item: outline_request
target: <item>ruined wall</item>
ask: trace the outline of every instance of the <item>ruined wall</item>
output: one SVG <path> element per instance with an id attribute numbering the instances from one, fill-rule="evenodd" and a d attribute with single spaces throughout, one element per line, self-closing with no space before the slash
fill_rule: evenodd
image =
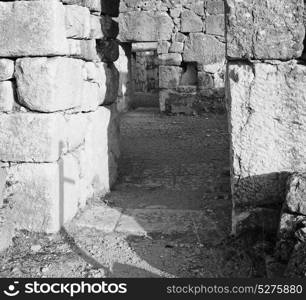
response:
<path id="1" fill-rule="evenodd" d="M 119 73 L 112 61 L 118 59 L 119 51 L 116 39 L 118 28 L 111 18 L 113 9 L 108 1 L 92 0 L 42 0 L 38 1 L 0 1 L 0 197 L 0 248 L 6 247 L 16 228 L 49 233 L 58 231 L 65 221 L 69 221 L 94 193 L 106 194 L 116 177 L 118 153 L 118 119 L 115 106 L 111 103 L 116 101 L 118 93 Z"/>
<path id="2" fill-rule="evenodd" d="M 303 0 L 253 1 L 227 0 L 227 56 L 228 60 L 227 75 L 227 95 L 231 140 L 232 183 L 233 203 L 233 232 L 240 231 L 246 228 L 262 227 L 268 231 L 274 230 L 277 226 L 279 215 L 279 210 L 285 198 L 286 181 L 289 175 L 298 171 L 305 171 L 306 155 L 306 69 L 305 62 L 301 60 L 305 30 L 303 22 L 304 5 Z"/>
<path id="3" fill-rule="evenodd" d="M 224 34 L 224 0 L 162 0 L 156 1 L 132 0 L 121 0 L 120 5 L 120 14 L 118 19 L 120 30 L 119 39 L 123 42 L 133 43 L 132 48 L 134 52 L 157 50 L 158 57 L 159 71 L 160 107 L 162 111 L 169 110 L 176 112 L 189 112 L 196 101 L 206 101 L 212 98 L 219 98 L 224 96 L 224 80 L 223 76 L 225 55 Z"/>

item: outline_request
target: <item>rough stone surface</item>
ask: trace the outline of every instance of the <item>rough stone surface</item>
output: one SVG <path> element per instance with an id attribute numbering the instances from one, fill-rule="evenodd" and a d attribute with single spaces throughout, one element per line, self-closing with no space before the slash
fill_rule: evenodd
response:
<path id="1" fill-rule="evenodd" d="M 12 114 L 1 114 L 0 121 L 0 156 L 2 161 L 13 162 L 54 162 L 58 160 L 62 152 L 70 151 L 76 148 L 82 144 L 85 135 L 86 129 L 88 123 L 87 116 L 82 114 L 65 115 L 60 113 L 50 114 L 26 113 L 14 113 Z M 63 149 L 59 148 L 60 143 L 63 143 Z"/>
<path id="2" fill-rule="evenodd" d="M 201 32 L 203 29 L 203 22 L 200 16 L 199 16 L 195 13 L 192 11 L 188 10 L 184 10 L 181 15 L 181 31 L 186 33 L 195 32 Z"/>
<path id="3" fill-rule="evenodd" d="M 287 191 L 285 203 L 285 208 L 290 212 L 294 214 L 306 215 L 306 174 L 304 173 L 302 174 L 294 174 L 289 178 Z"/>
<path id="4" fill-rule="evenodd" d="M 65 14 L 66 32 L 66 36 L 70 38 L 83 39 L 87 39 L 90 37 L 91 31 L 91 18 L 89 10 L 87 8 L 76 5 L 66 5 L 65 8 Z"/>
<path id="5" fill-rule="evenodd" d="M 2 81 L 4 82 L 0 82 L 0 112 L 7 112 L 12 111 L 15 104 L 15 95 L 14 86 L 13 82 L 9 81 Z"/>
<path id="6" fill-rule="evenodd" d="M 16 229 L 23 229 L 31 231 L 44 232 L 50 233 L 58 231 L 63 223 L 71 219 L 76 213 L 78 209 L 78 203 L 80 195 L 79 190 L 80 186 L 79 181 L 79 168 L 77 158 L 70 154 L 65 156 L 55 163 L 33 164 L 18 164 L 8 169 L 8 176 L 7 181 L 10 187 L 5 191 L 8 196 L 6 200 L 9 204 L 10 209 L 4 209 L 8 215 L 7 218 L 14 223 Z"/>
<path id="7" fill-rule="evenodd" d="M 115 112 L 109 108 L 101 107 L 89 116 L 91 121 L 86 131 L 85 142 L 84 147 L 81 153 L 82 167 L 81 173 L 82 181 L 82 190 L 85 194 L 81 198 L 86 201 L 86 199 L 96 193 L 103 196 L 109 192 L 111 186 L 112 186 L 117 175 L 117 160 L 120 152 L 119 151 L 118 140 L 119 134 L 117 130 L 118 122 Z"/>
<path id="8" fill-rule="evenodd" d="M 260 63 L 230 63 L 228 67 L 228 102 L 230 114 L 232 173 L 233 200 L 236 205 L 257 205 L 283 201 L 288 172 L 296 172 L 305 170 L 305 148 L 306 144 L 305 127 L 306 121 L 304 111 L 306 111 L 305 103 L 306 95 L 306 66 L 298 64 L 295 60 L 290 62 Z"/>
<path id="9" fill-rule="evenodd" d="M 120 29 L 120 35 L 119 39 L 122 41 L 138 41 L 143 42 L 148 41 L 169 40 L 171 37 L 172 30 L 174 26 L 172 21 L 168 14 L 164 12 L 138 12 L 130 12 L 120 15 L 119 19 Z"/>
<path id="10" fill-rule="evenodd" d="M 83 83 L 82 70 L 84 63 L 82 60 L 69 58 L 55 57 L 57 58 L 26 58 L 18 59 L 16 63 L 16 74 L 15 72 L 18 90 L 18 98 L 21 104 L 30 109 L 35 111 L 52 112 L 79 107 L 82 101 L 82 95 Z"/>
<path id="11" fill-rule="evenodd" d="M 219 36 L 224 36 L 225 28 L 225 24 L 224 15 L 216 15 L 218 16 L 212 15 L 214 16 L 207 16 L 205 20 L 206 22 L 206 34 L 218 35 Z"/>
<path id="12" fill-rule="evenodd" d="M 189 62 L 198 62 L 204 64 L 211 64 L 219 62 L 223 60 L 225 56 L 225 45 L 213 36 L 202 33 L 191 33 L 188 38 L 185 45 L 183 56 L 184 61 Z"/>
<path id="13" fill-rule="evenodd" d="M 4 81 L 13 78 L 14 70 L 14 61 L 9 59 L 0 59 L 0 81 Z"/>
<path id="14" fill-rule="evenodd" d="M 66 38 L 65 21 L 64 6 L 59 2 L 55 0 L 44 0 L 40 1 L 30 1 L 0 2 L 0 18 L 1 22 L 0 29 L 0 56 L 5 57 L 28 56 L 39 56 L 62 55 L 67 54 L 68 50 Z"/>
<path id="15" fill-rule="evenodd" d="M 303 43 L 305 32 L 303 22 L 304 0 L 281 0 L 277 1 L 263 0 L 265 1 L 249 0 L 244 1 L 236 0 L 226 0 L 229 10 L 227 18 L 227 45 L 228 43 L 227 55 L 231 58 L 258 59 L 276 59 L 285 60 L 300 57 L 303 49 Z"/>

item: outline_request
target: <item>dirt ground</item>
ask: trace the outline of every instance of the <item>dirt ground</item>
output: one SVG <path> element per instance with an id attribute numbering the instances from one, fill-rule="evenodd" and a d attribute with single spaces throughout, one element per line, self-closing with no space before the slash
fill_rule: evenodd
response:
<path id="1" fill-rule="evenodd" d="M 155 109 L 146 108 L 133 111 L 122 116 L 121 129 L 121 148 L 122 154 L 119 166 L 119 179 L 112 192 L 104 199 L 92 199 L 85 210 L 81 213 L 57 235 L 48 235 L 19 232 L 14 241 L 14 245 L 0 255 L 0 277 L 197 277 L 204 278 L 227 277 L 265 277 L 265 254 L 272 246 L 257 233 L 236 238 L 230 236 L 231 218 L 231 207 L 229 173 L 229 144 L 226 115 L 208 113 L 201 116 L 169 116 L 161 114 Z"/>

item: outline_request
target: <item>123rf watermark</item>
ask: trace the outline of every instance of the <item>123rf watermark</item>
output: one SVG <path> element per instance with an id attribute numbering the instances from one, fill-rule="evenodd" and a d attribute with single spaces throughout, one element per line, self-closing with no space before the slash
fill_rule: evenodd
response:
<path id="1" fill-rule="evenodd" d="M 101 294 L 127 294 L 127 283 L 107 283 L 103 281 L 98 283 L 90 283 L 82 281 L 78 283 L 43 283 L 35 281 L 30 283 L 25 283 L 23 287 L 20 287 L 18 281 L 15 281 L 14 284 L 10 284 L 3 292 L 4 295 L 11 297 L 15 297 L 21 293 L 26 294 L 55 294 L 68 295 L 72 298 L 77 295 L 83 294 L 84 295 L 88 295 L 92 294 L 96 295 Z"/>
<path id="2" fill-rule="evenodd" d="M 303 285 L 293 285 L 279 284 L 275 285 L 271 284 L 253 284 L 255 285 L 242 286 L 231 286 L 213 285 L 209 286 L 205 285 L 196 285 L 198 286 L 191 285 L 179 286 L 177 285 L 167 286 L 166 290 L 167 294 L 178 295 L 176 294 L 195 295 L 193 296 L 202 295 L 229 295 L 231 294 L 242 295 L 301 295 L 303 292 Z"/>

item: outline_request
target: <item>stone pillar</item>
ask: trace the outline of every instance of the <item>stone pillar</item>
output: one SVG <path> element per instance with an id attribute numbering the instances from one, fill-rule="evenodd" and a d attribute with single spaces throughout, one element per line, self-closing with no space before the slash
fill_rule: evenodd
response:
<path id="1" fill-rule="evenodd" d="M 260 228 L 269 231 L 274 231 L 277 227 L 279 216 L 279 210 L 284 200 L 284 194 L 288 175 L 297 171 L 305 171 L 306 163 L 306 66 L 300 59 L 302 55 L 305 32 L 303 21 L 304 4 L 303 0 L 279 0 L 275 1 L 265 0 L 260 1 L 248 0 L 227 0 L 226 36 L 227 46 L 227 103 L 229 111 L 229 118 L 231 141 L 231 174 L 233 205 L 233 232 L 240 232 L 246 229 Z"/>
<path id="2" fill-rule="evenodd" d="M 63 224 L 72 219 L 79 209 L 85 205 L 87 199 L 97 193 L 105 195 L 116 178 L 116 163 L 119 155 L 118 140 L 118 121 L 116 109 L 112 103 L 117 100 L 119 75 L 113 63 L 118 57 L 118 45 L 115 40 L 118 31 L 109 14 L 101 11 L 101 1 L 49 0 L 31 1 L 0 1 L 0 172 L 1 176 L 0 185 L 0 246 L 1 250 L 8 245 L 15 230 L 22 229 L 32 231 L 52 233 L 58 231 Z"/>

